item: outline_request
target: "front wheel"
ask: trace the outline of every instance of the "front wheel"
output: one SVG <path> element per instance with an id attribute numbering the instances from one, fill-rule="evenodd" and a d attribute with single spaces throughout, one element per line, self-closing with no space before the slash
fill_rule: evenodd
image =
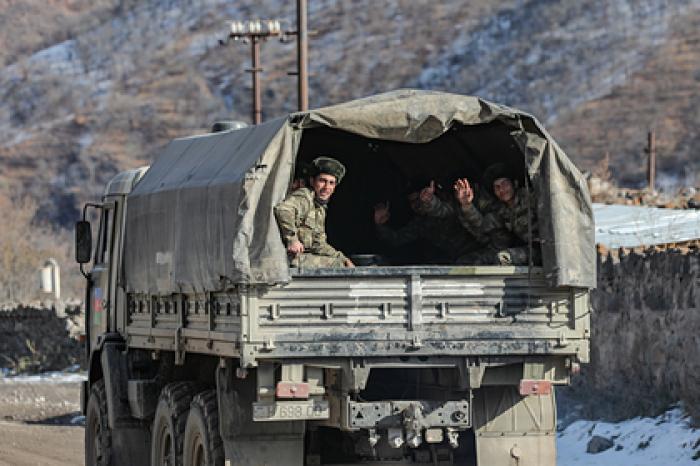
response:
<path id="1" fill-rule="evenodd" d="M 184 466 L 224 466 L 224 453 L 222 440 L 219 433 L 218 410 L 216 390 L 208 390 L 198 394 L 192 401 L 186 424 L 184 438 Z"/>
<path id="2" fill-rule="evenodd" d="M 88 402 L 86 413 L 85 444 L 85 465 L 106 466 L 113 465 L 112 433 L 108 425 L 107 405 L 104 380 L 101 380 L 92 385 Z"/>

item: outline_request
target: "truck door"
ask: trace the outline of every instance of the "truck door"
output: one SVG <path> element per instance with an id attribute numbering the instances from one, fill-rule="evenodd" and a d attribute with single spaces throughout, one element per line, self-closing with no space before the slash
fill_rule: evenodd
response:
<path id="1" fill-rule="evenodd" d="M 98 337 L 109 330 L 109 314 L 111 295 L 110 285 L 111 281 L 111 267 L 110 267 L 114 234 L 114 221 L 115 203 L 105 203 L 102 208 L 94 258 L 94 265 L 91 272 L 91 281 L 92 285 L 89 291 L 89 316 L 88 320 L 90 328 L 90 348 L 94 348 Z"/>

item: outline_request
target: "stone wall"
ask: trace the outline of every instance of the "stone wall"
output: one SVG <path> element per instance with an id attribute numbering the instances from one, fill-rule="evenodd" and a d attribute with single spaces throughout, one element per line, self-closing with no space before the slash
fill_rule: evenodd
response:
<path id="1" fill-rule="evenodd" d="M 583 415 L 613 419 L 657 414 L 671 404 L 680 400 L 696 419 L 700 419 L 700 251 L 696 249 L 659 251 L 619 251 L 599 255 L 598 272 L 598 287 L 592 294 L 592 309 L 591 364 L 585 366 L 581 376 L 574 380 L 572 389 L 563 393 L 564 397 L 573 394 L 583 408 Z"/>

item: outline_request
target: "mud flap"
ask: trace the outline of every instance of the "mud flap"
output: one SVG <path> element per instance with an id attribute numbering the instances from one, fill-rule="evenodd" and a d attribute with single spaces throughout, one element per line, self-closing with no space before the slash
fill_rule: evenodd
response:
<path id="1" fill-rule="evenodd" d="M 136 421 L 132 418 L 128 399 L 128 365 L 126 356 L 123 353 L 123 342 L 106 342 L 102 350 L 101 359 L 102 370 L 105 382 L 105 387 L 107 399 L 109 427 L 113 429 L 124 427 L 135 427 Z"/>
<path id="2" fill-rule="evenodd" d="M 227 366 L 217 370 L 217 393 L 219 404 L 219 414 L 220 433 L 223 441 L 227 463 L 238 466 L 275 466 L 283 463 L 286 466 L 304 466 L 304 443 L 305 421 L 277 422 L 253 422 L 252 403 L 257 400 L 256 393 L 255 371 L 250 371 L 246 379 L 237 379 L 230 360 Z"/>
<path id="3" fill-rule="evenodd" d="M 477 466 L 501 465 L 506 466 L 556 466 L 556 411 L 554 391 L 546 395 L 533 395 L 521 396 L 517 386 L 489 386 L 474 391 L 473 413 L 477 460 Z"/>

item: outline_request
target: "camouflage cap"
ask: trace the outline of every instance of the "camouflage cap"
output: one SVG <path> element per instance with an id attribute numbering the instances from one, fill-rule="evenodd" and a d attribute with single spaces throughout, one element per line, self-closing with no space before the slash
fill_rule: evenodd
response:
<path id="1" fill-rule="evenodd" d="M 482 176 L 483 189 L 486 189 L 489 193 L 493 194 L 493 185 L 495 181 L 501 178 L 509 178 L 515 186 L 515 179 L 510 171 L 506 167 L 503 163 L 497 163 L 488 167 L 484 172 Z"/>
<path id="2" fill-rule="evenodd" d="M 431 180 L 426 176 L 415 176 L 409 180 L 408 184 L 404 190 L 404 194 L 408 196 L 412 194 L 419 193 L 423 189 L 429 185 Z"/>
<path id="3" fill-rule="evenodd" d="M 323 173 L 329 174 L 335 176 L 337 183 L 340 183 L 346 172 L 345 166 L 335 159 L 325 156 L 321 156 L 313 160 L 312 163 L 314 170 L 313 176 Z"/>

